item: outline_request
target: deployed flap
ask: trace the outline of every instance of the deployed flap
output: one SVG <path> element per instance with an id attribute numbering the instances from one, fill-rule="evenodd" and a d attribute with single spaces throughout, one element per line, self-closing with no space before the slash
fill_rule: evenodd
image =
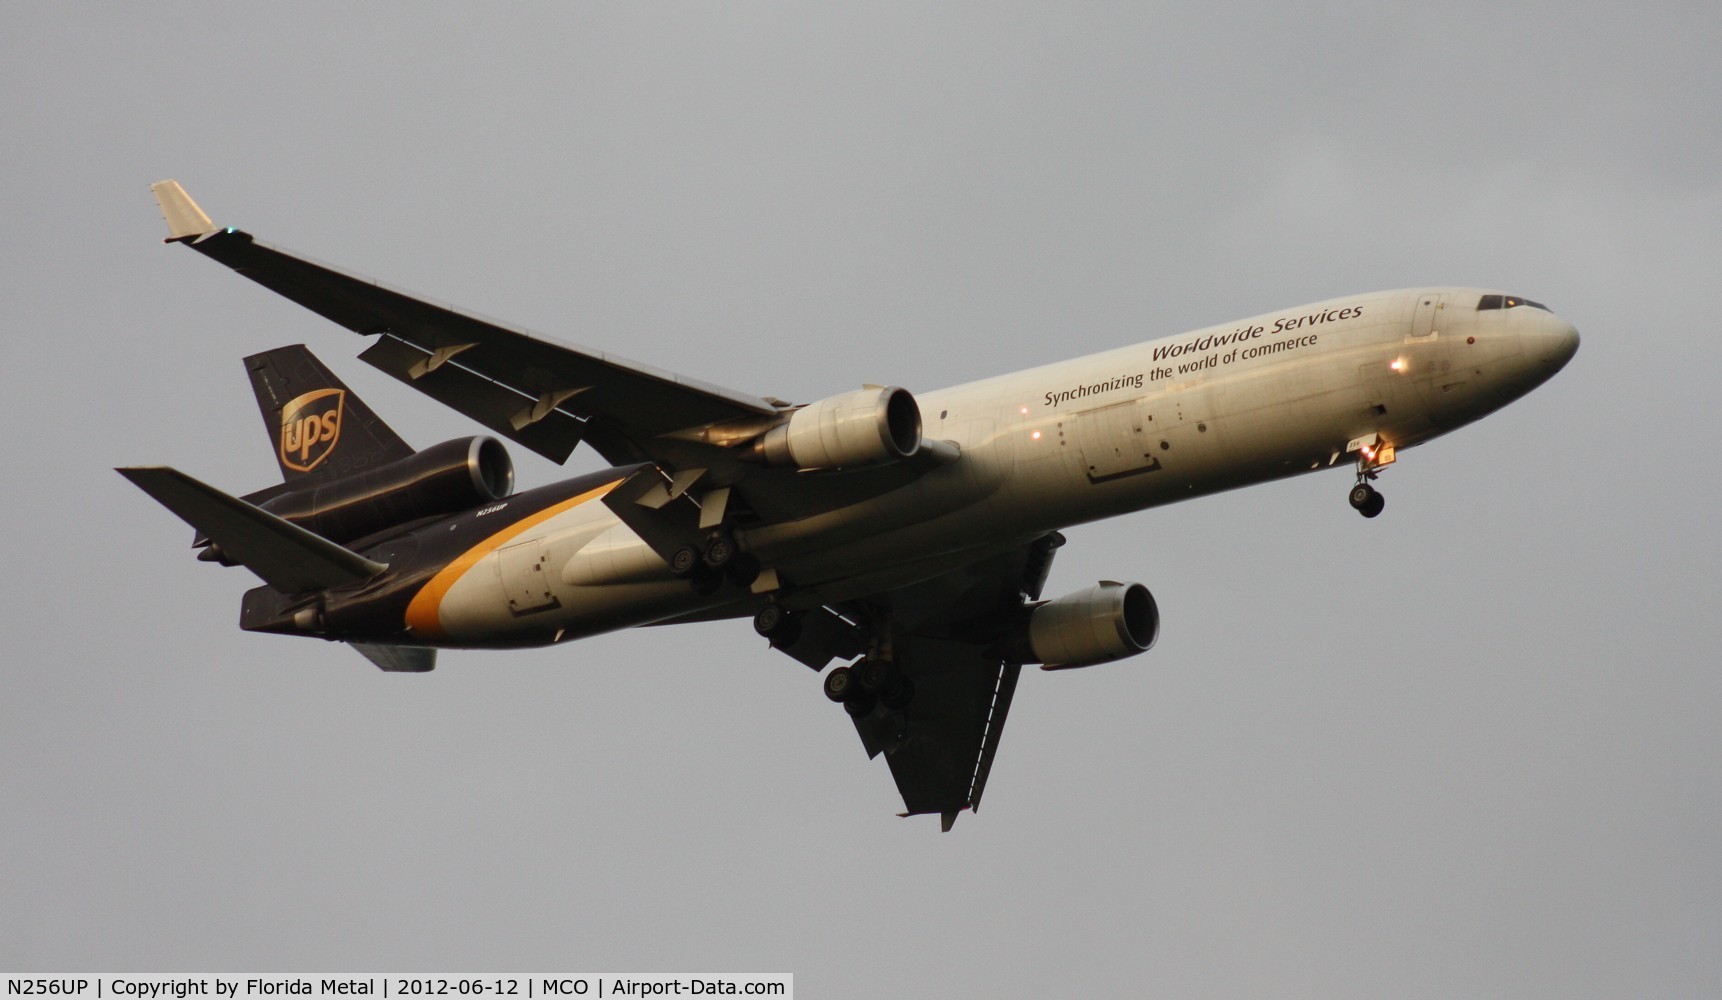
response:
<path id="1" fill-rule="evenodd" d="M 350 643 L 352 647 L 384 672 L 405 672 L 422 673 L 434 669 L 437 651 L 433 648 L 359 643 Z"/>
<path id="2" fill-rule="evenodd" d="M 170 240 L 180 241 L 266 287 L 361 335 L 384 334 L 420 353 L 418 358 L 405 358 L 396 347 L 366 352 L 366 360 L 471 416 L 548 456 L 568 445 L 570 427 L 527 433 L 555 409 L 582 420 L 601 420 L 614 438 L 636 442 L 687 428 L 776 415 L 778 410 L 765 400 L 662 371 L 601 352 L 557 343 L 400 292 L 259 243 L 247 232 L 212 227 L 176 183 L 163 182 L 155 188 L 169 222 Z M 513 423 L 514 434 L 492 424 L 499 402 L 476 382 L 449 377 L 426 381 L 448 365 L 464 369 L 523 397 L 526 423 Z"/>
<path id="3" fill-rule="evenodd" d="M 654 466 L 647 465 L 638 469 L 602 498 L 605 505 L 658 555 L 668 562 L 680 547 L 698 543 L 700 536 L 698 528 L 699 509 L 685 495 L 674 500 L 668 499 L 668 486 L 662 473 Z"/>
<path id="4" fill-rule="evenodd" d="M 866 648 L 865 632 L 823 606 L 805 612 L 791 631 L 791 635 L 771 638 L 771 646 L 815 671 L 821 671 L 835 658 L 851 659 L 861 654 Z"/>
<path id="5" fill-rule="evenodd" d="M 164 467 L 131 467 L 116 470 L 218 546 L 227 558 L 252 570 L 272 588 L 287 594 L 321 590 L 369 579 L 389 568 L 232 496 L 227 495 L 175 469 Z"/>
<path id="6" fill-rule="evenodd" d="M 359 355 L 361 359 L 404 383 L 554 462 L 563 463 L 583 438 L 583 422 L 553 404 L 535 418 L 538 401 L 463 366 L 449 363 L 460 351 L 438 355 L 392 335 L 385 335 Z"/>

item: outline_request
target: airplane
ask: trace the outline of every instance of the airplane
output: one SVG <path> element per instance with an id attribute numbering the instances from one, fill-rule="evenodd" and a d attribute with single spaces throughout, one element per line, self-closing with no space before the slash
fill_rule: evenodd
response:
<path id="1" fill-rule="evenodd" d="M 632 626 L 747 618 L 772 647 L 821 674 L 824 695 L 847 711 L 870 758 L 884 755 L 909 815 L 936 813 L 947 832 L 961 810 L 978 810 L 1023 665 L 1059 670 L 1109 663 L 1149 651 L 1161 631 L 1158 604 L 1142 583 L 1105 580 L 1054 599 L 1041 598 L 1065 527 L 1331 467 L 1352 472 L 1349 505 L 1371 519 L 1385 507 L 1375 480 L 1403 451 L 1483 417 L 1546 382 L 1576 354 L 1577 330 L 1540 303 L 1495 290 L 1432 286 L 1327 300 L 925 393 L 874 383 L 803 405 L 735 391 L 488 321 L 313 262 L 213 222 L 176 181 L 151 185 L 174 243 L 181 243 L 371 341 L 359 358 L 518 445 L 560 464 L 585 443 L 611 467 L 517 493 L 506 446 L 485 434 L 414 450 L 302 345 L 244 359 L 284 481 L 238 498 L 164 466 L 117 470 L 196 529 L 200 560 L 247 567 L 264 582 L 243 596 L 242 629 L 347 642 L 384 671 L 429 672 L 438 650 L 548 646 Z"/>

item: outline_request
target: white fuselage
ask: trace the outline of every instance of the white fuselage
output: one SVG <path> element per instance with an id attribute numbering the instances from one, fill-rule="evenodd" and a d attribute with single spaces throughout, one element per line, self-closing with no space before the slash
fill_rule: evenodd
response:
<path id="1" fill-rule="evenodd" d="M 738 540 L 785 588 L 785 600 L 804 606 L 842 601 L 939 575 L 1057 528 L 1352 461 L 1358 440 L 1409 447 L 1483 416 L 1529 391 L 1556 372 L 1577 348 L 1573 326 L 1541 308 L 1476 309 L 1481 290 L 1430 288 L 1355 296 L 1281 311 L 919 395 L 925 439 L 953 442 L 961 455 L 900 489 L 816 516 L 739 532 Z M 436 611 L 445 643 L 478 645 L 558 640 L 700 613 L 745 615 L 752 605 L 729 596 L 699 597 L 600 502 L 576 504 L 473 563 L 447 586 Z"/>

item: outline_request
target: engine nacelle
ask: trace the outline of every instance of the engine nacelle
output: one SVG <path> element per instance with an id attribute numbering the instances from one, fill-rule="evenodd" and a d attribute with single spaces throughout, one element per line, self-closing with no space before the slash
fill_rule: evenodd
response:
<path id="1" fill-rule="evenodd" d="M 914 455 L 921 445 L 922 423 L 919 407 L 911 393 L 900 387 L 874 387 L 834 396 L 794 411 L 786 422 L 771 429 L 754 445 L 756 458 L 772 465 L 790 465 L 804 469 L 841 468 L 900 460 Z"/>
<path id="2" fill-rule="evenodd" d="M 1102 581 L 1094 586 L 1033 607 L 1026 622 L 1006 645 L 1008 656 L 1017 662 L 1045 664 L 1045 669 L 1062 669 L 1094 665 L 1114 661 L 1148 651 L 1157 639 L 1160 625 L 1157 606 L 1149 590 L 1141 584 Z"/>
<path id="3" fill-rule="evenodd" d="M 315 483 L 271 498 L 261 508 L 335 542 L 346 542 L 425 517 L 452 514 L 510 495 L 515 471 L 505 446 L 490 436 L 477 436 L 444 442 L 388 464 L 340 478 Z"/>

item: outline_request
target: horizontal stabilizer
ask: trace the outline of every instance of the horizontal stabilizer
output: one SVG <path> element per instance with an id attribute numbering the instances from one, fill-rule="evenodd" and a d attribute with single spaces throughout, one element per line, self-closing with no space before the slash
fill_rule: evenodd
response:
<path id="1" fill-rule="evenodd" d="M 151 187 L 169 227 L 168 243 L 197 237 L 211 232 L 216 228 L 210 219 L 174 179 L 155 182 Z"/>
<path id="2" fill-rule="evenodd" d="M 437 651 L 433 648 L 360 643 L 351 643 L 352 647 L 384 672 L 403 672 L 422 673 L 434 669 Z"/>
<path id="3" fill-rule="evenodd" d="M 372 578 L 388 568 L 304 529 L 169 467 L 130 467 L 116 470 L 214 543 L 230 561 L 248 567 L 274 589 L 289 594 L 327 589 Z"/>

